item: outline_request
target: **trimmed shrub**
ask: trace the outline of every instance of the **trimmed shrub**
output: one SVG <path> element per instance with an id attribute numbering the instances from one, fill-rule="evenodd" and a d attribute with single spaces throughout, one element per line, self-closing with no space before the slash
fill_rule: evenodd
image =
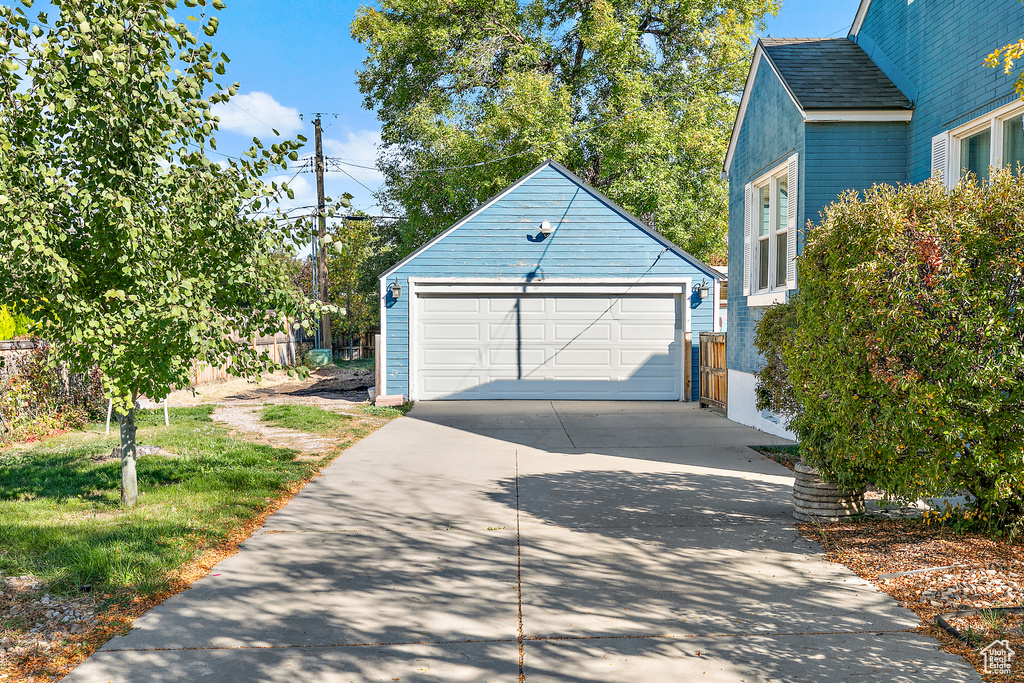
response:
<path id="1" fill-rule="evenodd" d="M 58 432 L 83 426 L 87 420 L 103 417 L 106 407 L 101 373 L 95 367 L 87 374 L 70 374 L 65 365 L 58 363 L 52 347 L 44 341 L 36 340 L 35 348 L 11 357 L 0 372 L 0 449 L 14 442 L 34 440 Z"/>
<path id="2" fill-rule="evenodd" d="M 756 406 L 758 410 L 769 410 L 784 417 L 787 423 L 801 411 L 789 379 L 789 369 L 782 355 L 784 349 L 791 344 L 798 323 L 796 297 L 789 302 L 775 305 L 766 309 L 755 330 L 754 344 L 764 360 L 763 366 L 755 373 L 756 381 L 755 390 Z"/>
<path id="3" fill-rule="evenodd" d="M 8 340 L 26 336 L 28 335 L 28 329 L 29 319 L 25 314 L 16 313 L 6 306 L 0 306 L 0 340 Z"/>
<path id="4" fill-rule="evenodd" d="M 825 211 L 823 222 L 809 232 L 807 244 L 798 261 L 800 293 L 786 310 L 767 315 L 760 338 L 779 340 L 775 325 L 793 331 L 780 353 L 797 406 L 789 425 L 800 436 L 802 457 L 839 484 L 853 486 L 869 480 L 896 498 L 906 500 L 964 490 L 975 497 L 980 519 L 991 531 L 1003 528 L 1021 516 L 1024 499 L 1024 180 L 1004 170 L 982 185 L 966 180 L 950 192 L 937 182 L 901 187 L 875 186 L 862 195 L 847 193 Z"/>

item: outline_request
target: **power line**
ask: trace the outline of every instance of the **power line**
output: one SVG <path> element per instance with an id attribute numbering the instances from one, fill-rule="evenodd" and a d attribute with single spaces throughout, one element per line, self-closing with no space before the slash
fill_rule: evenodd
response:
<path id="1" fill-rule="evenodd" d="M 273 131 L 275 131 L 274 127 L 270 124 L 256 116 L 247 110 L 242 108 L 232 100 L 228 100 L 229 104 L 246 114 L 258 122 L 259 122 L 271 129 Z"/>
<path id="2" fill-rule="evenodd" d="M 588 133 L 640 111 L 669 98 L 680 94 L 691 86 L 686 86 L 653 99 L 633 109 L 616 116 L 601 121 L 585 129 L 569 133 L 553 141 L 531 147 L 523 151 L 486 161 L 456 166 L 405 170 L 406 173 L 442 172 L 480 167 L 508 160 L 548 148 L 566 140 Z M 378 168 L 347 162 L 337 157 L 328 157 L 334 162 L 356 168 L 378 171 Z M 705 73 L 704 77 L 721 72 L 746 60 L 742 58 Z"/>
<path id="3" fill-rule="evenodd" d="M 374 191 L 363 183 L 350 173 L 342 166 L 336 162 L 336 158 L 328 156 L 327 161 L 333 165 L 333 170 L 340 171 L 369 192 L 373 193 Z"/>

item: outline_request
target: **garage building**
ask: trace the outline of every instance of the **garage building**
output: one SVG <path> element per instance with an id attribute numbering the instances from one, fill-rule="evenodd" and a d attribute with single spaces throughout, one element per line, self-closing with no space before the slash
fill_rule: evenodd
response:
<path id="1" fill-rule="evenodd" d="M 685 400 L 697 400 L 698 332 L 717 330 L 720 274 L 664 238 L 559 164 L 548 160 L 383 274 L 380 279 L 381 309 L 380 394 L 403 395 L 410 400 L 465 399 Z"/>

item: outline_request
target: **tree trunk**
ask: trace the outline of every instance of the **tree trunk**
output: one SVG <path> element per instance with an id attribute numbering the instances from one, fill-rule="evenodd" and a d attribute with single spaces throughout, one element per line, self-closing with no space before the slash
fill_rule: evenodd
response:
<path id="1" fill-rule="evenodd" d="M 121 503 L 125 508 L 134 506 L 138 498 L 138 487 L 136 469 L 136 428 L 134 408 L 128 411 L 127 415 L 118 415 L 121 439 Z"/>

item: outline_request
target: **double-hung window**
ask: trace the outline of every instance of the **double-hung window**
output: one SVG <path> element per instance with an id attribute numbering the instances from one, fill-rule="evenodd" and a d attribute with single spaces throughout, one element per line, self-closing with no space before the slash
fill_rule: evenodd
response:
<path id="1" fill-rule="evenodd" d="M 1015 170 L 1024 163 L 1024 104 L 1018 101 L 955 128 L 936 135 L 932 140 L 932 177 L 941 177 L 947 186 L 951 187 L 970 173 L 980 182 L 989 179 L 991 167 L 1009 166 Z"/>
<path id="2" fill-rule="evenodd" d="M 783 164 L 746 186 L 745 199 L 746 205 L 744 289 L 749 305 L 767 305 L 785 300 L 785 292 L 795 287 L 796 228 L 797 200 L 796 190 L 798 165 L 797 155 L 793 155 Z"/>

